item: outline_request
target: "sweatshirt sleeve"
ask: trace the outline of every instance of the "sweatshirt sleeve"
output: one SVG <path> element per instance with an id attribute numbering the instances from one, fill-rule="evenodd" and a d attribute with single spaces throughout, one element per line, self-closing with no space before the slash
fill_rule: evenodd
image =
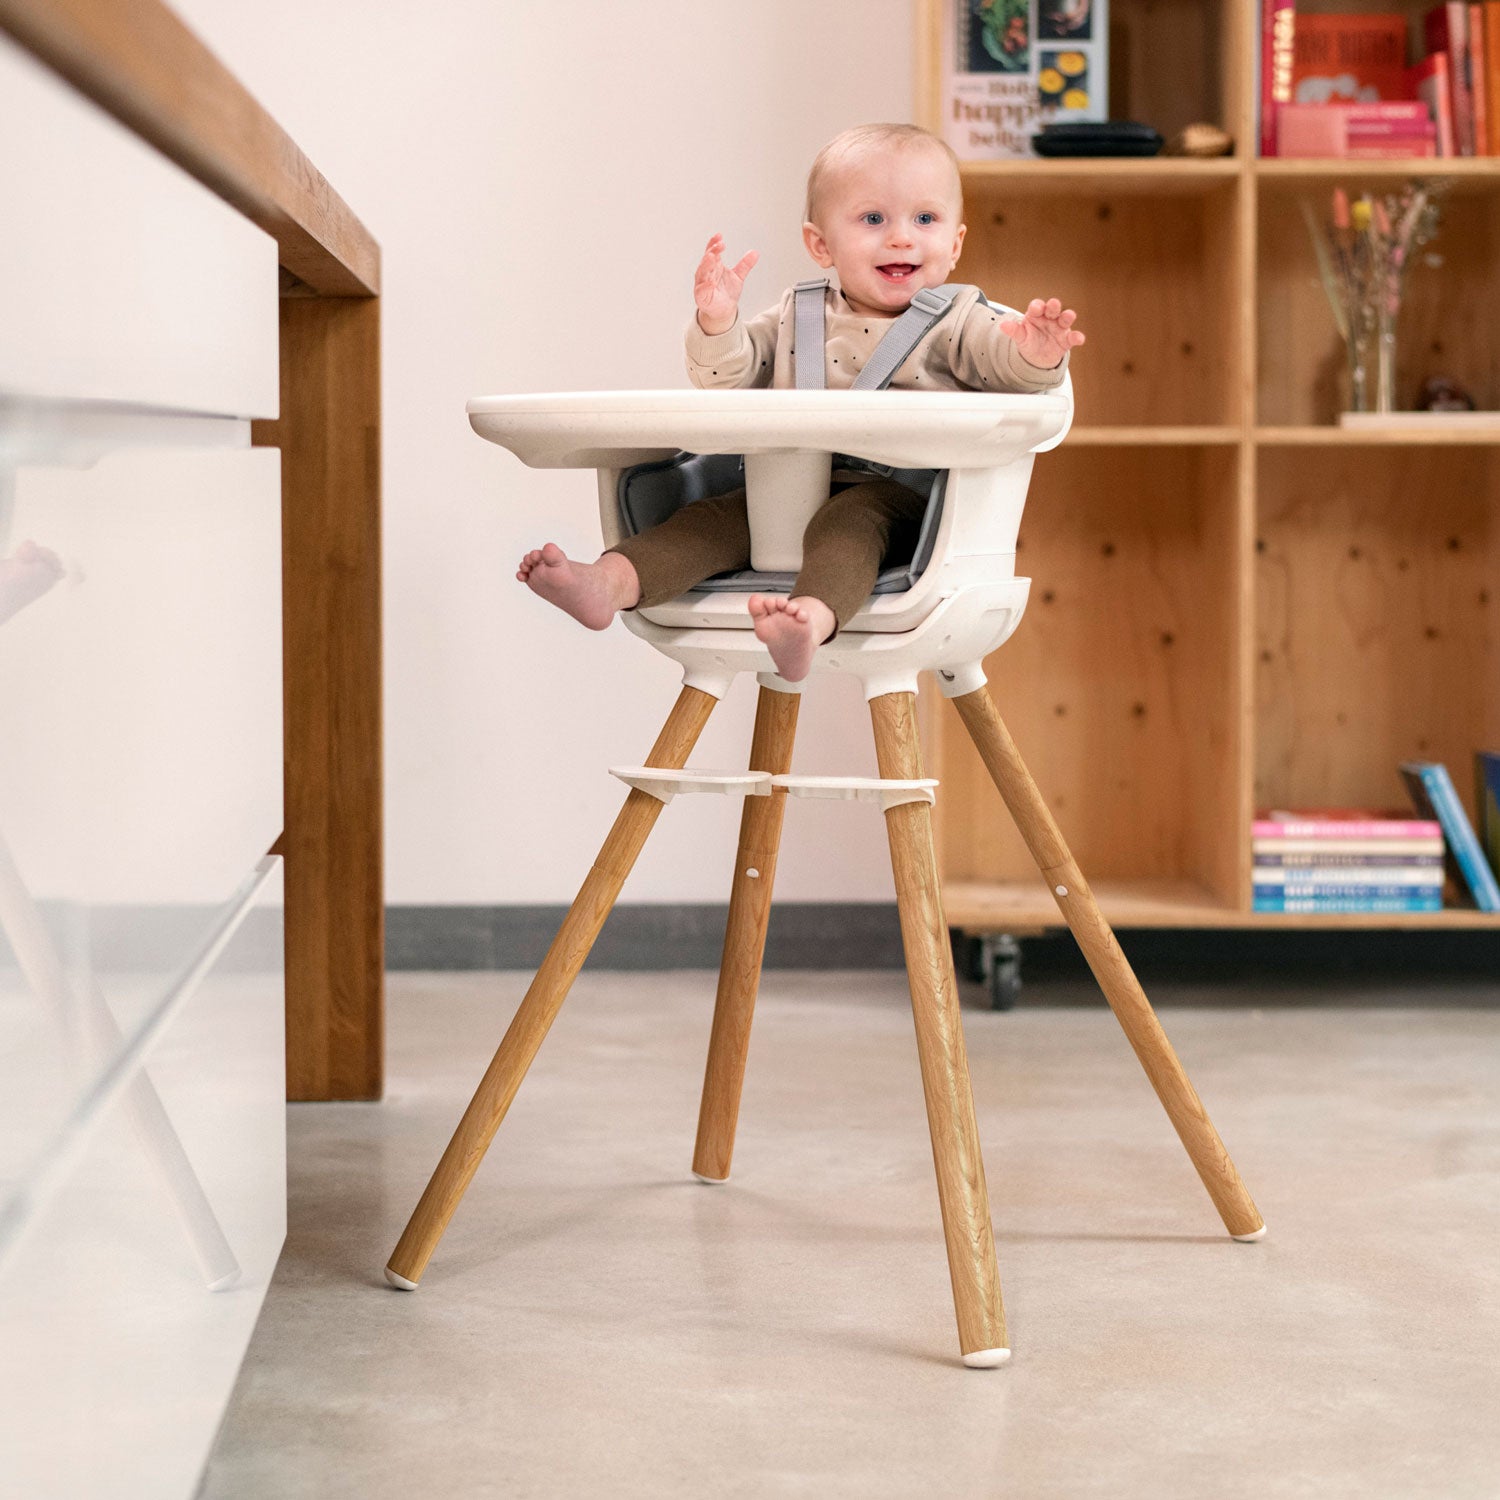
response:
<path id="1" fill-rule="evenodd" d="M 732 327 L 720 335 L 708 335 L 699 326 L 695 312 L 687 327 L 685 345 L 687 371 L 693 386 L 704 389 L 770 387 L 774 373 L 777 338 L 782 309 L 779 304 L 765 310 L 746 323 L 737 316 Z"/>
<path id="2" fill-rule="evenodd" d="M 1034 365 L 1020 354 L 1017 342 L 1000 328 L 1002 316 L 980 300 L 975 300 L 965 316 L 951 357 L 953 372 L 964 386 L 978 390 L 1000 390 L 1022 393 L 1042 393 L 1060 385 L 1067 371 L 1071 350 L 1065 351 L 1062 361 L 1055 367 L 1047 368 Z"/>

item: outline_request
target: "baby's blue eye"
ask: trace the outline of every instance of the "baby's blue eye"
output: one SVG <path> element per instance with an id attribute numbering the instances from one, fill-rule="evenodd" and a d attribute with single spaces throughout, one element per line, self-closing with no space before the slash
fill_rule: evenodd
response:
<path id="1" fill-rule="evenodd" d="M 917 215 L 917 222 L 921 225 L 926 226 L 936 222 L 936 215 L 929 212 L 924 212 Z"/>
<path id="2" fill-rule="evenodd" d="M 875 211 L 870 211 L 861 216 L 862 222 L 873 225 L 883 222 L 883 215 Z"/>

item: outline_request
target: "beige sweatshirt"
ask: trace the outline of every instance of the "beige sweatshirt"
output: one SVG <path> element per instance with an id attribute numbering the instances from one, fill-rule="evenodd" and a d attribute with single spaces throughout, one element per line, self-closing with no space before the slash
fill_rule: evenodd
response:
<path id="1" fill-rule="evenodd" d="M 894 375 L 890 388 L 908 390 L 987 390 L 1033 393 L 1051 390 L 1062 382 L 1071 350 L 1056 368 L 1037 367 L 1021 356 L 1014 340 L 1000 329 L 1001 316 L 984 304 L 978 287 L 964 286 L 946 315 L 931 328 Z M 788 289 L 776 305 L 716 336 L 705 334 L 693 316 L 686 333 L 687 370 L 692 383 L 699 388 L 795 388 L 794 351 L 794 290 Z M 827 389 L 849 389 L 894 320 L 855 313 L 835 287 L 825 292 L 825 377 Z"/>

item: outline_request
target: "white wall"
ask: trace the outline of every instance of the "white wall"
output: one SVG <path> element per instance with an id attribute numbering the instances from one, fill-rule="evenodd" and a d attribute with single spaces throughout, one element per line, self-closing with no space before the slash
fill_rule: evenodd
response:
<path id="1" fill-rule="evenodd" d="M 520 553 L 549 539 L 591 557 L 599 546 L 592 475 L 532 471 L 471 433 L 463 412 L 468 396 L 501 392 L 685 385 L 681 331 L 691 313 L 691 274 L 709 233 L 723 231 L 733 254 L 762 251 L 745 300 L 756 311 L 811 271 L 799 234 L 806 171 L 818 147 L 842 127 L 867 120 L 910 118 L 910 0 L 428 0 L 177 0 L 177 10 L 276 117 L 380 241 L 383 257 L 388 899 L 394 903 L 533 903 L 571 900 L 624 794 L 605 767 L 642 761 L 678 692 L 678 670 L 622 629 L 594 635 L 530 595 L 512 576 Z M 786 900 L 886 900 L 892 895 L 882 819 L 868 806 L 812 802 L 790 808 L 777 891 Z M 667 808 L 623 896 L 632 902 L 725 900 L 740 805 L 691 797 Z M 874 774 L 868 715 L 851 683 L 819 681 L 803 703 L 798 771 Z M 692 758 L 697 765 L 744 765 L 756 690 L 747 678 L 717 711 Z"/>

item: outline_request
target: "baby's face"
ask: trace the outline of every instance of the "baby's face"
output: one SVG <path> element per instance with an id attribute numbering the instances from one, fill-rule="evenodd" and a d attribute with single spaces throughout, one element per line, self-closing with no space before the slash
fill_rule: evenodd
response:
<path id="1" fill-rule="evenodd" d="M 868 151 L 841 166 L 822 192 L 816 210 L 818 222 L 804 224 L 804 242 L 819 266 L 835 268 L 847 300 L 856 312 L 889 317 L 905 310 L 920 288 L 944 285 L 958 259 L 966 227 L 959 222 L 959 188 L 951 162 L 937 149 L 919 147 Z"/>

